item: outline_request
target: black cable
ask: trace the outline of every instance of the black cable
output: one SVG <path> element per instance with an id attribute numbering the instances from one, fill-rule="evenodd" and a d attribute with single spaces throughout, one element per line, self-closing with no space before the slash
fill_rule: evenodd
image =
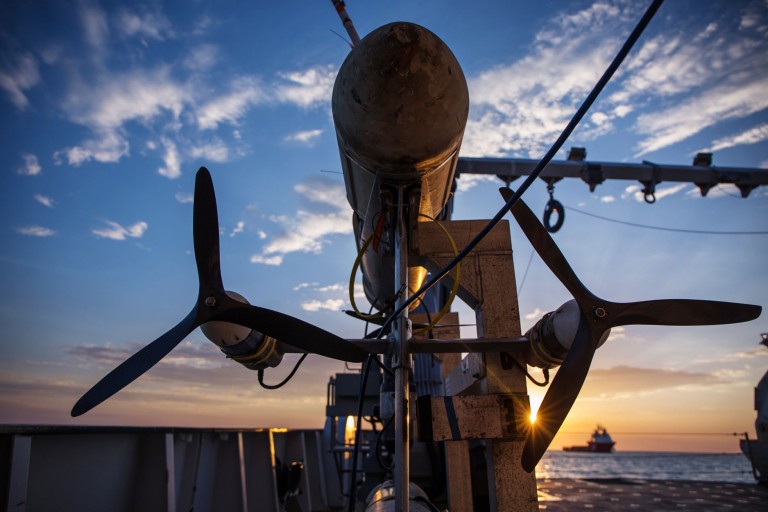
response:
<path id="1" fill-rule="evenodd" d="M 283 381 L 277 384 L 273 385 L 266 384 L 263 382 L 264 372 L 263 368 L 258 370 L 258 381 L 261 386 L 266 389 L 270 390 L 274 390 L 279 388 L 283 386 L 293 378 L 302 363 L 308 355 L 308 353 L 304 353 L 298 361 L 291 372 L 289 374 Z"/>
<path id="2" fill-rule="evenodd" d="M 540 382 L 535 379 L 527 370 L 527 369 L 524 365 L 517 361 L 516 357 L 512 357 L 513 364 L 517 366 L 525 375 L 529 380 L 533 384 L 540 387 L 544 387 L 548 385 L 550 380 L 549 369 L 545 368 L 541 370 L 544 376 L 544 381 Z"/>
<path id="3" fill-rule="evenodd" d="M 536 249 L 532 248 L 531 253 L 529 257 L 528 262 L 519 287 L 517 291 L 518 296 L 519 295 L 524 285 L 530 268 L 535 250 Z"/>
<path id="4" fill-rule="evenodd" d="M 381 457 L 380 449 L 381 439 L 384 433 L 390 426 L 394 420 L 394 416 L 391 416 L 383 426 L 381 431 L 377 435 L 375 442 L 374 450 L 378 464 L 386 471 L 391 471 L 393 466 L 385 464 Z"/>
<path id="5" fill-rule="evenodd" d="M 567 209 L 578 213 L 602 220 L 615 223 L 636 227 L 656 230 L 695 234 L 720 235 L 764 235 L 768 234 L 768 231 L 722 231 L 696 230 L 664 227 L 660 226 L 654 226 L 646 225 L 619 220 L 601 216 L 584 211 L 568 206 L 566 206 Z"/>
<path id="6" fill-rule="evenodd" d="M 358 401 L 357 420 L 353 452 L 353 456 L 351 473 L 348 512 L 355 512 L 356 490 L 357 463 L 359 451 L 359 447 L 361 438 L 362 418 L 365 392 L 367 384 L 368 375 L 371 367 L 372 360 L 377 359 L 374 355 L 369 355 L 366 361 L 364 369 L 361 375 L 361 386 Z"/>
<path id="7" fill-rule="evenodd" d="M 664 0 L 654 0 L 651 4 L 611 63 L 555 142 L 513 195 L 480 232 L 453 259 L 400 306 L 387 320 L 384 326 L 388 327 L 416 298 L 424 293 L 446 275 L 479 244 L 482 239 L 493 229 L 539 176 L 543 170 L 560 149 L 599 95 L 625 58 L 653 17 Z"/>

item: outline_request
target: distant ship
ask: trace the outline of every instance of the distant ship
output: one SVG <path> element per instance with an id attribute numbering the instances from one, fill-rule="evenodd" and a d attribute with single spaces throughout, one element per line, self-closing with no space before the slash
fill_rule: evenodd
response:
<path id="1" fill-rule="evenodd" d="M 586 446 L 577 446 L 563 447 L 563 451 L 576 452 L 607 453 L 611 453 L 615 444 L 605 428 L 598 424 Z"/>
<path id="2" fill-rule="evenodd" d="M 755 389 L 755 409 L 757 413 L 757 418 L 755 424 L 757 439 L 749 439 L 748 434 L 744 433 L 745 439 L 740 440 L 740 448 L 750 461 L 754 478 L 761 484 L 768 485 L 768 373 L 767 371 L 758 384 Z M 768 333 L 762 333 L 760 343 L 768 347 Z"/>

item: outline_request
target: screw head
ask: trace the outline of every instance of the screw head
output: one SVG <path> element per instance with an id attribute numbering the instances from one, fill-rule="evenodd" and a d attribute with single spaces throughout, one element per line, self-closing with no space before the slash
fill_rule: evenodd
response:
<path id="1" fill-rule="evenodd" d="M 596 318 L 601 319 L 607 316 L 607 312 L 604 308 L 600 307 L 596 307 L 594 310 L 594 314 Z"/>
<path id="2" fill-rule="evenodd" d="M 205 305 L 209 307 L 212 307 L 216 305 L 216 300 L 214 297 L 210 296 L 205 299 Z"/>

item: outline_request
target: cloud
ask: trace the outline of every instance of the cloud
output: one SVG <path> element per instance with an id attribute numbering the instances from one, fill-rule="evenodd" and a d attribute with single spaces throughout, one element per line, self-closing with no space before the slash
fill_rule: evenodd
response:
<path id="1" fill-rule="evenodd" d="M 328 285 L 316 288 L 315 291 L 326 293 L 327 292 L 331 292 L 346 291 L 348 288 L 346 284 L 340 283 L 336 283 L 334 284 Z"/>
<path id="2" fill-rule="evenodd" d="M 158 173 L 162 176 L 164 176 L 170 179 L 175 179 L 181 176 L 181 159 L 175 143 L 171 140 L 165 137 L 162 137 L 161 141 L 165 149 L 163 159 L 165 166 L 158 168 Z"/>
<path id="3" fill-rule="evenodd" d="M 607 203 L 611 203 L 616 201 L 616 199 L 614 196 L 610 195 L 600 196 L 600 202 Z"/>
<path id="4" fill-rule="evenodd" d="M 692 386 L 710 386 L 721 383 L 720 377 L 707 373 L 664 369 L 635 367 L 622 365 L 607 369 L 591 369 L 579 397 L 590 398 L 627 397 L 635 395 L 669 390 L 673 388 L 682 388 Z"/>
<path id="5" fill-rule="evenodd" d="M 528 320 L 533 320 L 541 318 L 544 313 L 540 308 L 535 308 L 535 310 L 530 313 L 524 315 L 524 318 Z"/>
<path id="6" fill-rule="evenodd" d="M 190 203 L 194 203 L 194 195 L 190 193 L 181 192 L 177 192 L 175 195 L 176 200 L 180 203 L 185 204 Z"/>
<path id="7" fill-rule="evenodd" d="M 104 228 L 97 228 L 92 230 L 93 234 L 99 237 L 115 240 L 124 240 L 128 237 L 135 238 L 141 238 L 149 226 L 146 222 L 140 221 L 130 226 L 124 227 L 115 222 L 109 221 L 103 221 L 108 226 Z"/>
<path id="8" fill-rule="evenodd" d="M 183 60 L 183 66 L 195 72 L 202 72 L 212 68 L 218 59 L 219 53 L 218 47 L 212 44 L 203 44 L 192 49 L 187 57 Z"/>
<path id="9" fill-rule="evenodd" d="M 119 161 L 123 157 L 129 155 L 129 144 L 122 131 L 114 129 L 99 129 L 95 131 L 96 137 L 85 141 L 79 146 L 75 146 L 54 152 L 54 160 L 57 165 L 62 163 L 62 158 L 66 158 L 68 164 L 74 166 L 78 166 L 91 160 L 102 163 L 114 163 Z"/>
<path id="10" fill-rule="evenodd" d="M 301 131 L 285 136 L 284 140 L 288 142 L 299 142 L 307 145 L 312 146 L 314 142 L 325 130 L 319 129 L 313 130 Z"/>
<path id="11" fill-rule="evenodd" d="M 36 194 L 32 197 L 41 204 L 49 208 L 53 208 L 54 201 L 50 198 L 41 194 Z"/>
<path id="12" fill-rule="evenodd" d="M 7 55 L 0 63 L 0 88 L 6 92 L 12 104 L 20 110 L 26 109 L 29 105 L 29 101 L 25 93 L 26 90 L 30 89 L 39 83 L 40 79 L 40 75 L 37 61 L 33 55 L 27 52 L 11 55 Z"/>
<path id="13" fill-rule="evenodd" d="M 464 138 L 462 154 L 466 156 L 504 156 L 510 154 L 533 157 L 543 154 L 546 143 L 559 134 L 610 60 L 620 41 L 616 35 L 617 29 L 631 14 L 606 3 L 599 2 L 576 13 L 558 14 L 537 35 L 531 53 L 510 64 L 497 66 L 468 80 L 471 110 Z M 605 126 L 610 119 L 606 113 L 595 118 Z"/>
<path id="14" fill-rule="evenodd" d="M 690 184 L 686 183 L 680 183 L 665 187 L 660 187 L 656 188 L 654 195 L 657 201 L 658 200 L 677 194 L 689 188 Z M 628 185 L 625 189 L 621 196 L 622 199 L 633 198 L 638 202 L 644 202 L 645 195 L 641 186 L 637 185 Z"/>
<path id="15" fill-rule="evenodd" d="M 17 173 L 22 175 L 33 176 L 39 175 L 41 172 L 41 167 L 38 161 L 38 157 L 33 154 L 22 154 L 22 158 L 24 162 L 22 166 L 17 168 Z"/>
<path id="16" fill-rule="evenodd" d="M 301 308 L 306 311 L 315 312 L 322 310 L 336 311 L 340 311 L 345 301 L 338 299 L 328 299 L 324 301 L 314 300 L 306 302 L 301 303 Z"/>
<path id="17" fill-rule="evenodd" d="M 197 122 L 200 129 L 216 129 L 220 123 L 226 123 L 236 125 L 251 106 L 267 101 L 268 97 L 262 88 L 258 80 L 254 78 L 245 77 L 234 80 L 231 86 L 232 91 L 203 105 L 197 112 Z"/>
<path id="18" fill-rule="evenodd" d="M 758 143 L 768 139 L 768 123 L 764 123 L 762 124 L 734 135 L 717 139 L 713 142 L 711 147 L 700 151 L 712 152 L 740 145 L 746 145 Z"/>
<path id="19" fill-rule="evenodd" d="M 352 233 L 351 210 L 347 202 L 344 186 L 337 182 L 319 178 L 311 178 L 310 180 L 297 184 L 293 189 L 311 203 L 311 208 L 299 210 L 293 217 L 285 216 L 272 216 L 271 220 L 282 227 L 282 233 L 272 238 L 263 248 L 261 253 L 252 257 L 250 262 L 274 265 L 280 265 L 285 254 L 299 252 L 320 254 L 330 235 Z"/>
<path id="20" fill-rule="evenodd" d="M 274 96 L 278 102 L 291 103 L 304 108 L 314 107 L 329 104 L 337 71 L 333 65 L 311 67 L 307 70 L 278 73 L 283 82 L 278 82 L 274 87 Z"/>
<path id="21" fill-rule="evenodd" d="M 637 126 L 639 133 L 646 136 L 638 144 L 638 151 L 635 158 L 682 141 L 717 123 L 732 119 L 740 119 L 768 108 L 768 94 L 764 94 L 768 87 L 768 72 L 763 76 L 755 77 L 750 82 L 736 85 L 729 84 L 708 90 L 681 102 L 678 105 L 650 113 L 643 114 L 638 117 Z"/>
<path id="22" fill-rule="evenodd" d="M 313 282 L 311 283 L 307 282 L 303 282 L 296 285 L 293 289 L 293 291 L 298 291 L 302 289 L 317 286 L 320 284 L 317 282 Z"/>
<path id="23" fill-rule="evenodd" d="M 600 99 L 599 109 L 583 120 L 573 136 L 575 141 L 589 141 L 617 131 L 613 121 L 621 118 L 640 139 L 635 148 L 637 157 L 678 143 L 723 121 L 742 119 L 768 108 L 768 40 L 765 35 L 767 25 L 765 9 L 753 9 L 748 13 L 722 13 L 717 20 L 696 21 L 684 20 L 656 36 L 642 39 L 612 81 L 606 95 Z M 499 65 L 468 78 L 471 108 L 462 150 L 462 156 L 494 156 L 539 157 L 567 123 L 621 44 L 621 34 L 627 32 L 640 14 L 637 3 L 599 0 L 580 10 L 557 13 L 536 35 L 528 54 L 513 62 Z M 743 141 L 764 140 L 764 135 L 759 131 L 744 135 Z M 724 145 L 734 141 L 729 139 L 720 141 Z"/>
<path id="24" fill-rule="evenodd" d="M 191 148 L 189 152 L 192 157 L 217 162 L 227 162 L 230 156 L 229 149 L 221 139 L 216 139 L 206 144 L 196 145 Z"/>
<path id="25" fill-rule="evenodd" d="M 167 38 L 172 38 L 174 35 L 170 21 L 161 12 L 154 12 L 146 11 L 139 14 L 126 9 L 122 9 L 118 12 L 116 24 L 119 28 L 120 33 L 126 37 L 140 37 L 142 40 L 151 39 L 162 41 Z"/>
<path id="26" fill-rule="evenodd" d="M 229 236 L 234 237 L 238 234 L 242 233 L 244 229 L 245 225 L 245 221 L 238 221 L 235 227 L 231 232 Z"/>
<path id="27" fill-rule="evenodd" d="M 21 234 L 26 236 L 41 237 L 48 237 L 53 236 L 57 233 L 55 231 L 46 227 L 34 225 L 27 226 L 19 227 L 15 228 L 17 232 Z"/>
<path id="28" fill-rule="evenodd" d="M 498 177 L 490 175 L 466 174 L 461 174 L 457 182 L 457 192 L 466 192 L 483 182 L 496 182 Z"/>
<path id="29" fill-rule="evenodd" d="M 279 255 L 268 256 L 260 255 L 255 255 L 251 256 L 250 261 L 252 263 L 258 263 L 273 266 L 280 266 L 283 261 L 283 255 L 279 254 Z"/>
<path id="30" fill-rule="evenodd" d="M 88 0 L 80 0 L 78 12 L 83 29 L 86 41 L 98 52 L 106 47 L 109 30 L 106 13 L 92 1 Z"/>

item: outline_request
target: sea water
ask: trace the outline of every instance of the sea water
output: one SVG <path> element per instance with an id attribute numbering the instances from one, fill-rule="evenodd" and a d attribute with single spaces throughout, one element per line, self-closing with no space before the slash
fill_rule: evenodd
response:
<path id="1" fill-rule="evenodd" d="M 746 483 L 754 483 L 751 467 L 747 458 L 741 454 L 715 454 L 652 452 L 618 452 L 605 454 L 556 451 L 548 451 L 536 467 L 537 478 L 559 478 L 602 479 L 615 478 L 645 480 L 679 480 Z"/>

